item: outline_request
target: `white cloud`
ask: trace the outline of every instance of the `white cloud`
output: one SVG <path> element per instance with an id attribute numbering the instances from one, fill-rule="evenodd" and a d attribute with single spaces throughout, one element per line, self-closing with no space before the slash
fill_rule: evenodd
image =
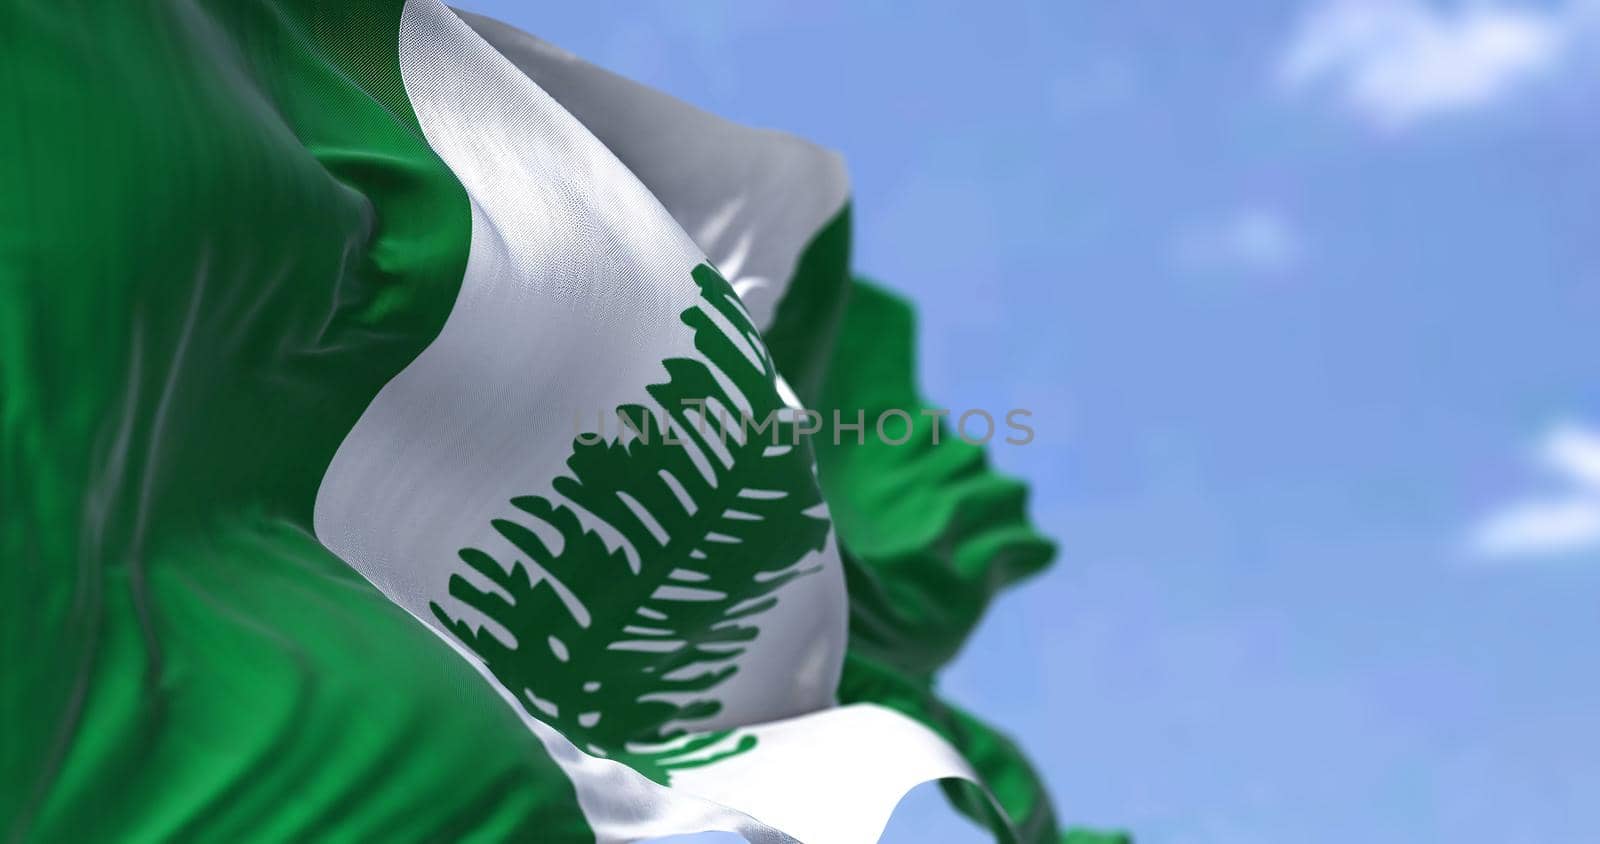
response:
<path id="1" fill-rule="evenodd" d="M 1560 474 L 1566 475 L 1570 481 L 1588 488 L 1600 490 L 1600 433 L 1569 423 L 1555 427 L 1547 437 L 1540 452 L 1540 460 L 1548 468 Z"/>
<path id="2" fill-rule="evenodd" d="M 1540 9 L 1492 1 L 1443 6 L 1423 0 L 1323 0 L 1305 18 L 1279 63 L 1279 80 L 1287 89 L 1330 88 L 1337 91 L 1347 106 L 1385 129 L 1402 129 L 1428 117 L 1492 105 L 1520 85 L 1554 69 L 1567 54 L 1574 39 L 1596 19 L 1592 0 L 1568 0 L 1563 6 Z"/>
<path id="3" fill-rule="evenodd" d="M 1238 270 L 1268 274 L 1278 273 L 1291 269 L 1299 262 L 1302 251 L 1300 235 L 1294 226 L 1278 212 L 1262 208 L 1244 208 L 1217 222 L 1189 228 L 1180 234 L 1177 245 L 1178 260 L 1187 268 L 1202 270 Z"/>
<path id="4" fill-rule="evenodd" d="M 1514 502 L 1485 519 L 1473 532 L 1470 541 L 1472 550 L 1483 557 L 1501 557 L 1548 555 L 1600 549 L 1600 431 L 1569 422 L 1550 429 L 1538 447 L 1537 462 L 1550 473 L 1562 477 L 1567 488 L 1564 492 Z"/>

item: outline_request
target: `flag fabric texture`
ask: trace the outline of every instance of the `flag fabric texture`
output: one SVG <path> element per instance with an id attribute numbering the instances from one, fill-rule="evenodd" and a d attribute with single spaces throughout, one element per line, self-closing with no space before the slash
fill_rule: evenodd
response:
<path id="1" fill-rule="evenodd" d="M 1040 781 L 1009 739 L 939 698 L 933 678 L 961 647 L 996 591 L 1044 567 L 1053 549 L 1026 521 L 1024 489 L 920 409 L 909 307 L 849 271 L 849 182 L 836 155 L 784 134 L 738 126 L 592 66 L 510 27 L 427 0 L 102 2 L 13 3 L 0 16 L 0 580 L 5 666 L 0 824 L 9 841 L 624 840 L 703 830 L 732 830 L 752 841 L 871 842 L 908 788 L 939 779 L 956 805 L 1007 841 L 1096 841 L 1092 832 L 1061 833 Z M 871 430 L 885 409 L 907 412 L 903 445 Z M 832 415 L 867 430 L 812 435 Z"/>

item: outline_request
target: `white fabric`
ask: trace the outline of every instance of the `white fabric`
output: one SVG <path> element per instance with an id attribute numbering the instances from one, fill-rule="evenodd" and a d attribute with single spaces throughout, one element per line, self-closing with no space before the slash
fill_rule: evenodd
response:
<path id="1" fill-rule="evenodd" d="M 563 106 L 620 159 L 658 199 L 739 292 L 757 327 L 766 330 L 806 245 L 848 202 L 849 184 L 846 168 L 837 154 L 785 133 L 739 125 L 588 63 L 533 36 L 489 18 L 460 11 L 458 15 Z"/>
<path id="2" fill-rule="evenodd" d="M 674 774 L 673 786 L 739 809 L 805 842 L 849 844 L 876 842 L 901 798 L 916 785 L 938 778 L 977 779 L 969 766 L 944 740 L 925 727 L 887 708 L 869 704 L 856 704 L 817 712 L 803 717 L 752 728 L 760 741 L 754 750 L 704 768 L 682 770 Z"/>
<path id="3" fill-rule="evenodd" d="M 665 357 L 700 357 L 679 314 L 699 300 L 690 270 L 705 258 L 645 187 L 572 116 L 438 3 L 407 3 L 401 35 L 402 76 L 425 137 L 466 188 L 472 207 L 471 247 L 458 299 L 438 338 L 380 392 L 339 449 L 320 487 L 314 517 L 319 538 L 411 612 L 433 624 L 430 599 L 476 625 L 488 620 L 445 594 L 449 576 L 461 569 L 456 550 L 474 546 L 511 560 L 515 550 L 490 527 L 493 517 L 521 521 L 509 499 L 530 494 L 560 501 L 551 481 L 565 472 L 577 421 L 644 398 L 648 384 L 666 381 Z M 717 689 L 725 708 L 706 728 L 787 718 L 832 704 L 846 640 L 846 601 L 841 566 L 831 546 L 811 561 L 823 570 L 786 585 L 733 676 Z"/>
<path id="4" fill-rule="evenodd" d="M 833 545 L 810 559 L 821 571 L 786 585 L 732 678 L 716 689 L 725 726 L 742 725 L 759 739 L 753 750 L 701 767 L 674 771 L 672 788 L 662 787 L 622 765 L 589 755 L 535 717 L 438 623 L 427 604 L 438 599 L 453 615 L 494 628 L 493 622 L 445 595 L 460 547 L 480 547 L 508 559 L 517 556 L 489 524 L 492 517 L 517 518 L 508 499 L 531 493 L 558 500 L 550 481 L 563 472 L 578 416 L 639 399 L 647 385 L 664 380 L 666 357 L 700 357 L 678 315 L 698 300 L 689 272 L 705 255 L 651 192 L 591 131 L 437 0 L 406 0 L 398 39 L 402 77 L 426 139 L 464 186 L 471 204 L 471 247 L 458 299 L 438 337 L 379 393 L 340 446 L 319 488 L 314 515 L 317 538 L 474 663 L 572 778 L 581 807 L 602 843 L 710 829 L 734 831 L 753 841 L 865 842 L 875 840 L 902 793 L 923 780 L 973 774 L 943 739 L 900 715 L 876 706 L 832 707 L 845 643 L 847 602 L 840 565 Z M 751 239 L 771 229 L 733 214 L 727 225 Z"/>

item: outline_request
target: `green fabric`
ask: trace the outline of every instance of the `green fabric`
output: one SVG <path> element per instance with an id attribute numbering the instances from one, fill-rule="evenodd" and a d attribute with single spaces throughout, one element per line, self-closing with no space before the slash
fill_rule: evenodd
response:
<path id="1" fill-rule="evenodd" d="M 843 544 L 860 565 L 851 572 L 852 648 L 916 676 L 927 676 L 954 657 L 998 590 L 1045 567 L 1053 554 L 1053 545 L 1034 530 L 1026 517 L 1026 486 L 989 469 L 983 447 L 962 442 L 947 425 L 919 410 L 933 407 L 921 399 L 914 385 L 914 328 L 909 305 L 860 279 L 854 285 L 817 409 L 848 422 L 866 419 L 867 436 L 815 437 L 821 480 Z M 874 420 L 891 408 L 913 415 L 909 441 L 897 446 L 875 435 Z M 903 421 L 891 417 L 884 429 L 890 439 L 903 435 Z"/>
<path id="2" fill-rule="evenodd" d="M 316 488 L 337 446 L 375 393 L 432 341 L 455 299 L 466 259 L 470 221 L 464 190 L 425 144 L 405 96 L 395 56 L 400 0 L 219 0 L 173 3 L 12 2 L 0 18 L 0 593 L 7 598 L 0 643 L 8 677 L 0 696 L 0 828 L 8 840 L 592 840 L 565 775 L 471 666 L 317 543 L 310 526 Z M 843 543 L 851 593 L 851 649 L 839 695 L 895 707 L 944 734 L 981 772 L 1027 841 L 1050 840 L 1056 823 L 1039 780 L 1009 740 L 937 699 L 932 674 L 958 651 L 997 589 L 1043 567 L 1052 549 L 1025 521 L 1023 487 L 988 471 L 980 450 L 949 440 L 936 447 L 833 446 L 817 437 L 820 478 Z M 767 335 L 774 359 L 804 400 L 826 412 L 920 407 L 913 385 L 909 310 L 880 291 L 848 280 L 848 208 L 811 245 Z M 957 805 L 992 824 L 988 802 L 955 785 Z M 933 431 L 920 417 L 914 442 Z"/>
<path id="3" fill-rule="evenodd" d="M 319 545 L 309 533 L 315 491 L 335 448 L 375 393 L 434 337 L 454 301 L 466 258 L 470 220 L 464 191 L 424 142 L 405 97 L 395 54 L 401 2 L 91 2 L 10 3 L 0 18 L 0 589 L 8 603 L 0 631 L 7 682 L 0 687 L 0 826 L 9 840 L 226 840 L 500 838 L 516 831 L 541 840 L 590 840 L 566 777 L 468 664 Z"/>
<path id="4" fill-rule="evenodd" d="M 850 282 L 851 207 L 847 204 L 824 227 L 803 250 L 784 296 L 779 301 L 770 324 L 762 335 L 780 373 L 806 407 L 817 407 L 840 325 L 848 302 Z"/>
<path id="5" fill-rule="evenodd" d="M 1063 844 L 1132 844 L 1133 840 L 1131 836 L 1124 832 L 1083 829 L 1072 829 L 1064 833 L 1061 840 Z"/>
<path id="6" fill-rule="evenodd" d="M 826 418 L 853 423 L 864 417 L 868 432 L 863 441 L 854 435 L 814 437 L 820 480 L 838 531 L 850 598 L 850 642 L 839 692 L 841 703 L 873 702 L 898 710 L 939 732 L 972 764 L 1024 842 L 1055 842 L 1061 835 L 1044 783 L 1015 744 L 999 732 L 938 698 L 934 674 L 956 655 L 999 590 L 1045 567 L 1054 553 L 1054 545 L 1035 531 L 1026 515 L 1026 487 L 989 469 L 983 447 L 962 442 L 939 418 L 919 413 L 928 406 L 915 387 L 914 323 L 909 305 L 867 281 L 853 281 L 816 405 Z M 1010 833 L 981 793 L 967 782 L 946 782 L 945 791 L 956 806 L 1006 840 Z M 913 417 L 909 433 L 898 418 L 887 422 L 883 433 L 891 440 L 910 434 L 900 446 L 877 436 L 874 423 L 884 410 L 905 410 Z M 1075 829 L 1064 840 L 1079 840 L 1094 833 Z"/>

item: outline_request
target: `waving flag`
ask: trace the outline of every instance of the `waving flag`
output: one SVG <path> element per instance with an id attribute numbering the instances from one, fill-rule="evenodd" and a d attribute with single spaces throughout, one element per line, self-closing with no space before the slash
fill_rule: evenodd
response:
<path id="1" fill-rule="evenodd" d="M 933 676 L 964 642 L 995 590 L 1043 567 L 1052 549 L 1025 521 L 1023 488 L 988 471 L 981 450 L 940 432 L 913 388 L 909 309 L 848 271 L 848 178 L 835 155 L 785 135 L 737 126 L 588 65 L 511 28 L 428 1 L 279 2 L 39 4 L 6 10 L 0 35 L 0 438 L 5 662 L 2 820 L 9 840 L 622 840 L 698 830 L 733 830 L 753 841 L 870 842 L 906 789 L 939 778 L 960 807 L 1006 838 L 1047 842 L 1061 835 L 1039 782 L 1011 742 L 936 697 Z M 812 436 L 825 416 L 874 419 L 887 408 L 907 411 L 908 442 Z"/>

